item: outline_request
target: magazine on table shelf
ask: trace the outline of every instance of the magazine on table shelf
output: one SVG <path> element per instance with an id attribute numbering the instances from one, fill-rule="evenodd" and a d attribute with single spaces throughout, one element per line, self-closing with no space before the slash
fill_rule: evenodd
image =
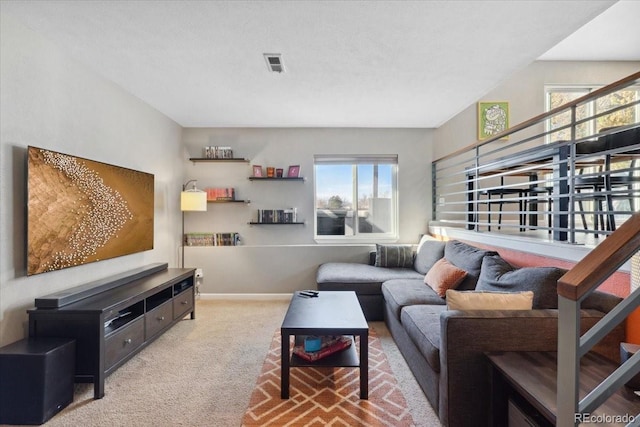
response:
<path id="1" fill-rule="evenodd" d="M 345 336 L 330 336 L 322 337 L 322 342 L 320 350 L 312 352 L 305 351 L 304 346 L 304 342 L 298 345 L 294 346 L 292 353 L 308 361 L 316 361 L 335 353 L 350 347 L 353 340 L 351 336 Z"/>

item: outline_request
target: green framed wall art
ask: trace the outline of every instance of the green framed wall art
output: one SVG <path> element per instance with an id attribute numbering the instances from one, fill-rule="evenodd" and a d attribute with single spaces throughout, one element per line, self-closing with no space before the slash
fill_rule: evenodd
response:
<path id="1" fill-rule="evenodd" d="M 509 128 L 509 103 L 506 101 L 483 101 L 478 103 L 478 139 L 483 140 L 504 131 Z M 500 139 L 509 139 L 507 137 Z"/>

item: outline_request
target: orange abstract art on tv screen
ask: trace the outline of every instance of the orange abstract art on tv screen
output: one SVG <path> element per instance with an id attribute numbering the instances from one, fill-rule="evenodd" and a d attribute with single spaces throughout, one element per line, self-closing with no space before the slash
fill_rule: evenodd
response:
<path id="1" fill-rule="evenodd" d="M 153 249 L 154 225 L 154 175 L 122 167 L 35 147 L 28 147 L 27 258 L 27 274 L 31 275 L 66 268 Z"/>

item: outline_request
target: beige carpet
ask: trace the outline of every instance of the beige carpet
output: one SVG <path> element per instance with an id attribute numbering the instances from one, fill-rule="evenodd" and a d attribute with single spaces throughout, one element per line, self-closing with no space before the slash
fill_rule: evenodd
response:
<path id="1" fill-rule="evenodd" d="M 302 368 L 290 368 L 290 399 L 281 399 L 280 379 L 281 375 L 281 338 L 279 329 L 275 334 L 242 423 L 245 427 L 314 426 L 343 426 L 360 425 L 364 427 L 410 427 L 415 425 L 412 418 L 403 395 L 393 374 L 374 328 L 370 328 L 369 334 L 368 399 L 360 399 L 359 369 L 355 368 L 308 367 Z M 359 352 L 359 341 L 356 345 Z"/>
<path id="2" fill-rule="evenodd" d="M 73 403 L 51 419 L 45 426 L 93 427 L 136 426 L 208 426 L 223 427 L 240 425 L 273 337 L 273 332 L 280 326 L 288 305 L 288 299 L 280 301 L 197 301 L 195 320 L 184 319 L 106 379 L 104 399 L 93 400 L 93 386 L 89 384 L 77 384 Z M 439 426 L 437 419 L 382 322 L 371 322 L 371 326 L 375 328 L 392 370 L 402 389 L 416 426 Z"/>

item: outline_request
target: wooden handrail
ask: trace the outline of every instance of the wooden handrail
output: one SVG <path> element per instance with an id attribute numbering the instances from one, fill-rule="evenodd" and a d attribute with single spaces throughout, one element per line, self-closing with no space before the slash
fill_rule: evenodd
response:
<path id="1" fill-rule="evenodd" d="M 507 129 L 484 140 L 474 143 L 434 160 L 432 163 L 436 163 L 459 155 L 500 139 L 517 132 L 523 130 L 563 111 L 571 108 L 585 102 L 605 95 L 616 91 L 627 86 L 632 82 L 640 79 L 640 72 L 636 72 L 611 84 L 596 90 L 574 100 L 532 118 Z"/>
<path id="2" fill-rule="evenodd" d="M 574 301 L 578 300 L 583 296 L 598 286 L 640 249 L 640 213 L 636 213 L 628 219 L 612 234 L 599 244 L 569 271 L 558 280 L 557 291 L 559 295 Z"/>

